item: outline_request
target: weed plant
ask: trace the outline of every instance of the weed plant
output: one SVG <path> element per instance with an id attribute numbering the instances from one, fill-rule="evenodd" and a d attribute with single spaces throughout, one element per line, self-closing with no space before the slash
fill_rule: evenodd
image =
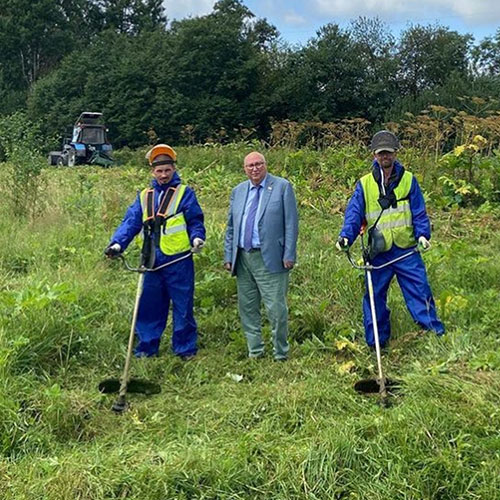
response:
<path id="1" fill-rule="evenodd" d="M 361 311 L 364 277 L 333 249 L 346 204 L 357 178 L 369 169 L 370 157 L 357 147 L 325 150 L 273 148 L 266 152 L 271 172 L 289 178 L 295 186 L 300 212 L 299 262 L 292 273 L 289 297 L 291 357 L 287 363 L 248 359 L 237 315 L 235 281 L 222 269 L 225 220 L 231 188 L 243 180 L 242 159 L 256 144 L 179 148 L 179 174 L 194 189 L 205 212 L 208 235 L 205 251 L 197 257 L 195 310 L 200 332 L 200 351 L 196 360 L 186 364 L 169 353 L 170 323 L 158 358 L 133 360 L 133 374 L 161 383 L 162 393 L 154 397 L 130 396 L 131 409 L 120 417 L 109 411 L 114 398 L 97 393 L 99 380 L 121 374 L 137 276 L 126 272 L 119 263 L 105 260 L 102 252 L 126 208 L 150 178 L 141 151 L 118 151 L 122 165 L 115 168 L 45 168 L 40 174 L 45 187 L 42 209 L 28 217 L 16 215 L 12 203 L 0 202 L 0 499 L 284 499 L 441 500 L 500 499 L 500 274 L 497 200 L 492 197 L 478 205 L 460 203 L 438 183 L 437 166 L 420 161 L 416 150 L 402 156 L 422 182 L 434 228 L 432 249 L 424 257 L 440 315 L 448 330 L 442 339 L 422 331 L 412 322 L 396 284 L 389 290 L 393 335 L 384 363 L 389 375 L 404 382 L 402 392 L 392 398 L 392 408 L 380 408 L 376 398 L 356 395 L 352 383 L 376 372 L 376 360 L 364 344 Z M 8 169 L 0 169 L 0 198 L 6 201 Z M 137 248 L 132 244 L 128 252 L 131 260 L 137 259 Z M 457 181 L 452 166 L 445 175 Z M 477 175 L 491 175 L 494 165 Z"/>

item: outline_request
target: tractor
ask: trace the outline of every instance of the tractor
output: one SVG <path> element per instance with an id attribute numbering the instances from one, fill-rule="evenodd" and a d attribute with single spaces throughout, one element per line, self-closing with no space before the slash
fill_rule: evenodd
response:
<path id="1" fill-rule="evenodd" d="M 48 156 L 49 165 L 68 166 L 74 166 L 84 164 L 99 165 L 105 167 L 111 166 L 115 160 L 111 157 L 112 147 L 107 138 L 107 129 L 100 121 L 103 113 L 93 112 L 82 112 L 78 118 L 73 127 L 72 135 L 63 139 L 62 151 L 51 151 Z"/>

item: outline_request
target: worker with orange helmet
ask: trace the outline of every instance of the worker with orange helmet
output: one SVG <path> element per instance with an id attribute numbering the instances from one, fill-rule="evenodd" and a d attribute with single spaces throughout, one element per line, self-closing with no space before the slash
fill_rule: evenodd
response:
<path id="1" fill-rule="evenodd" d="M 155 246 L 153 267 L 159 269 L 153 272 L 146 272 L 143 291 L 139 305 L 136 328 L 138 340 L 135 350 L 136 357 L 150 357 L 158 354 L 161 337 L 166 325 L 170 303 L 172 303 L 173 321 L 172 351 L 186 361 L 194 357 L 197 351 L 197 327 L 193 312 L 194 282 L 194 268 L 192 254 L 200 252 L 205 242 L 204 216 L 193 189 L 182 183 L 176 169 L 177 155 L 173 148 L 165 144 L 157 144 L 146 155 L 150 165 L 153 178 L 150 187 L 141 191 L 128 209 L 122 222 L 112 237 L 104 253 L 109 257 L 114 257 L 122 253 L 147 224 L 155 224 L 158 230 L 152 233 L 152 241 Z M 165 265 L 174 260 L 178 261 L 170 265 Z"/>

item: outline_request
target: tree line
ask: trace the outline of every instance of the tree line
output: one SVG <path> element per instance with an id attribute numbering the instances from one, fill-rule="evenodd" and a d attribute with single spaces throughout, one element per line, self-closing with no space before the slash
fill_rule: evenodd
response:
<path id="1" fill-rule="evenodd" d="M 363 118 L 376 125 L 402 118 L 408 112 L 417 113 L 431 104 L 467 110 L 468 97 L 489 97 L 489 113 L 500 109 L 495 100 L 500 96 L 500 32 L 479 41 L 440 25 L 412 25 L 396 37 L 385 23 L 376 18 L 358 18 L 345 29 L 334 23 L 323 26 L 305 45 L 291 45 L 282 40 L 276 28 L 265 19 L 258 18 L 239 0 L 219 0 L 208 15 L 170 22 L 160 0 L 4 0 L 0 14 L 0 114 L 7 115 L 23 109 L 31 119 L 40 121 L 43 132 L 48 136 L 59 136 L 83 110 L 104 112 L 113 144 L 133 147 L 157 140 L 190 143 L 215 139 L 221 141 L 250 136 L 267 138 L 273 124 L 284 120 L 330 122 L 352 117 Z"/>

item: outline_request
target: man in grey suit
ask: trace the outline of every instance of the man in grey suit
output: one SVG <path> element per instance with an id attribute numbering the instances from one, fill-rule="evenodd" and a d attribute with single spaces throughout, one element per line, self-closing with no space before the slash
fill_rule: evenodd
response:
<path id="1" fill-rule="evenodd" d="M 289 272 L 296 262 L 296 246 L 298 234 L 298 218 L 296 200 L 292 186 L 287 180 L 268 174 L 265 157 L 257 152 L 252 152 L 244 158 L 244 170 L 249 180 L 241 183 L 232 190 L 225 239 L 225 269 L 237 276 L 238 306 L 241 322 L 248 343 L 249 357 L 258 358 L 264 356 L 264 346 L 261 334 L 261 299 L 264 304 L 272 327 L 273 350 L 274 360 L 285 361 L 288 356 L 288 310 L 286 298 L 288 288 Z"/>

